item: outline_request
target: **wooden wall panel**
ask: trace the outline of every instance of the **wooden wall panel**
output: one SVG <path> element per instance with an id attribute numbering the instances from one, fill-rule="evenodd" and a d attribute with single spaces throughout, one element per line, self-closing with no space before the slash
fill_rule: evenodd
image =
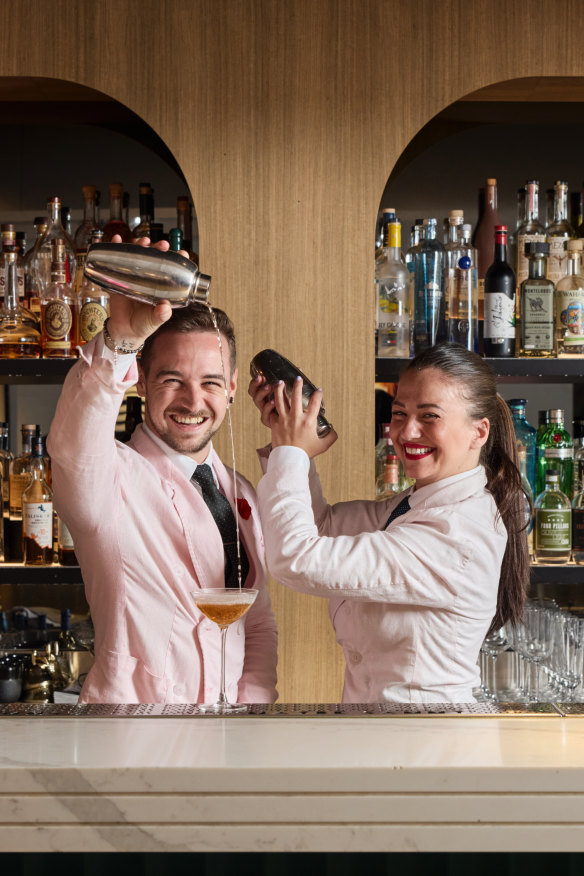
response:
<path id="1" fill-rule="evenodd" d="M 201 269 L 213 275 L 212 301 L 230 312 L 238 328 L 241 381 L 235 416 L 239 468 L 255 482 L 258 477 L 254 448 L 266 439 L 245 394 L 248 360 L 258 349 L 270 345 L 284 352 L 325 388 L 327 411 L 341 438 L 319 466 L 329 499 L 337 500 L 372 494 L 373 352 L 372 240 L 379 201 L 392 166 L 411 138 L 433 115 L 465 94 L 511 78 L 584 75 L 579 28 L 581 5 L 577 0 L 533 0 L 528 4 L 488 0 L 192 0 L 188 3 L 165 0 L 84 0 L 20 0 L 4 18 L 0 34 L 0 76 L 55 76 L 94 87 L 124 103 L 147 121 L 171 148 L 189 183 L 199 217 Z M 301 597 L 272 585 L 282 638 L 280 688 L 282 700 L 334 700 L 339 698 L 342 662 L 329 627 L 324 601 Z"/>

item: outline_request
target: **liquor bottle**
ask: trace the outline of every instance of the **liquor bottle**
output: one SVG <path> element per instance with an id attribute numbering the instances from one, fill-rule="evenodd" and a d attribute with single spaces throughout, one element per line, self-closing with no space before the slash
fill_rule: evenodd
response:
<path id="1" fill-rule="evenodd" d="M 447 339 L 447 331 L 445 315 L 445 253 L 443 244 L 436 239 L 436 218 L 423 219 L 426 231 L 425 239 L 421 241 L 414 257 L 414 331 L 413 342 L 414 354 Z"/>
<path id="2" fill-rule="evenodd" d="M 49 221 L 49 216 L 39 216 L 34 219 L 34 225 L 36 232 L 36 238 L 31 248 L 27 250 L 24 257 L 25 304 L 40 322 L 40 282 L 37 274 L 32 267 L 32 257 L 35 245 L 44 235 L 48 227 Z"/>
<path id="3" fill-rule="evenodd" d="M 9 449 L 9 426 L 7 422 L 0 422 L 0 469 L 2 485 L 3 514 L 4 518 L 9 518 L 9 488 L 10 466 L 14 458 L 14 454 Z"/>
<path id="4" fill-rule="evenodd" d="M 23 548 L 24 565 L 42 566 L 51 565 L 53 561 L 53 505 L 52 492 L 45 478 L 45 444 L 43 436 L 34 436 L 31 464 L 31 479 L 29 484 L 22 494 Z"/>
<path id="5" fill-rule="evenodd" d="M 581 479 L 578 492 L 576 492 L 572 501 L 572 558 L 575 563 L 579 565 L 584 565 L 584 479 Z"/>
<path id="6" fill-rule="evenodd" d="M 526 523 L 526 531 L 528 543 L 529 556 L 532 558 L 534 553 L 533 540 L 534 508 L 534 500 L 533 491 L 527 475 L 527 455 L 525 445 L 518 445 L 518 458 L 524 497 L 524 503 Z"/>
<path id="7" fill-rule="evenodd" d="M 518 453 L 525 452 L 525 463 L 526 475 L 531 489 L 532 495 L 535 495 L 536 487 L 536 429 L 525 419 L 527 399 L 519 398 L 514 398 L 507 401 L 510 410 L 517 443 Z"/>
<path id="8" fill-rule="evenodd" d="M 28 248 L 27 243 L 26 232 L 22 231 L 16 231 L 15 236 L 15 244 L 17 248 L 19 255 L 24 259 L 25 254 Z"/>
<path id="9" fill-rule="evenodd" d="M 24 260 L 19 248 L 16 245 L 16 232 L 13 224 L 2 224 L 0 227 L 0 233 L 2 240 L 2 251 L 0 255 L 0 291 L 4 293 L 6 257 L 5 256 L 7 252 L 16 252 L 17 299 L 19 304 L 25 304 Z"/>
<path id="10" fill-rule="evenodd" d="M 557 352 L 558 356 L 584 355 L 584 277 L 581 273 L 581 259 L 584 242 L 580 239 L 566 241 L 568 261 L 567 275 L 559 280 L 556 287 L 556 304 L 555 319 Z"/>
<path id="11" fill-rule="evenodd" d="M 445 234 L 444 238 L 445 260 L 445 316 L 448 324 L 449 315 L 450 297 L 451 290 L 454 282 L 454 272 L 457 261 L 456 254 L 459 247 L 462 226 L 464 219 L 464 215 L 462 210 L 450 210 L 448 216 L 445 220 Z"/>
<path id="12" fill-rule="evenodd" d="M 22 521 L 22 493 L 28 485 L 30 479 L 33 439 L 40 431 L 40 426 L 31 424 L 23 424 L 21 428 L 22 444 L 21 454 L 15 457 L 10 464 L 9 475 L 9 517 L 11 521 Z"/>
<path id="13" fill-rule="evenodd" d="M 132 235 L 128 226 L 122 217 L 122 205 L 123 187 L 122 183 L 111 183 L 109 187 L 110 195 L 110 218 L 103 230 L 104 234 L 103 238 L 104 242 L 110 242 L 115 234 L 120 235 L 123 243 L 130 243 Z"/>
<path id="14" fill-rule="evenodd" d="M 545 229 L 539 218 L 539 182 L 533 179 L 527 181 L 525 187 L 524 214 L 521 222 L 514 235 L 514 244 L 516 260 L 513 264 L 516 274 L 516 283 L 518 289 L 528 276 L 529 270 L 529 265 L 526 253 L 526 244 L 533 242 L 545 242 L 546 238 Z"/>
<path id="15" fill-rule="evenodd" d="M 57 551 L 58 561 L 60 565 L 69 566 L 78 565 L 78 561 L 75 552 L 74 543 L 70 532 L 66 525 L 60 517 L 58 517 L 57 524 L 57 540 L 58 544 Z"/>
<path id="16" fill-rule="evenodd" d="M 515 353 L 515 304 L 516 286 L 515 275 L 506 258 L 507 226 L 497 225 L 494 236 L 495 241 L 494 260 L 487 270 L 484 280 L 484 330 L 483 345 L 484 355 L 488 357 L 513 357 Z"/>
<path id="17" fill-rule="evenodd" d="M 545 483 L 545 473 L 550 468 L 558 471 L 560 479 L 560 488 L 569 498 L 572 493 L 573 445 L 571 436 L 564 427 L 564 411 L 560 409 L 549 410 L 550 420 L 548 427 L 537 443 L 536 496 L 543 490 Z"/>
<path id="18" fill-rule="evenodd" d="M 479 352 L 478 299 L 476 258 L 476 252 L 470 242 L 471 225 L 463 224 L 460 239 L 456 250 L 451 250 L 451 257 L 455 262 L 453 274 L 447 297 L 447 303 L 449 315 L 448 324 L 449 340 L 462 345 L 474 352 Z"/>
<path id="19" fill-rule="evenodd" d="M 497 180 L 493 178 L 487 178 L 484 193 L 484 202 L 480 217 L 476 227 L 472 243 L 477 252 L 478 300 L 478 307 L 479 329 L 482 338 L 482 332 L 484 316 L 484 297 L 486 273 L 493 262 L 495 257 L 495 228 L 500 226 L 497 205 Z"/>
<path id="20" fill-rule="evenodd" d="M 535 502 L 535 548 L 534 552 L 536 561 L 544 563 L 566 563 L 570 559 L 572 544 L 572 511 L 570 501 L 560 488 L 560 471 L 551 468 L 546 471 L 544 489 Z"/>
<path id="21" fill-rule="evenodd" d="M 19 358 L 39 358 L 41 351 L 41 338 L 38 321 L 33 314 L 19 303 L 17 279 L 17 254 L 14 247 L 10 247 L 12 251 L 4 251 L 5 266 L 4 273 L 4 298 L 2 307 L 0 311 L 0 358 L 14 359 Z"/>
<path id="22" fill-rule="evenodd" d="M 141 237 L 146 237 L 150 238 L 151 228 L 151 224 L 154 219 L 154 203 L 153 192 L 150 183 L 139 183 L 139 205 L 140 219 L 138 224 L 132 231 L 132 242 L 137 242 Z"/>
<path id="23" fill-rule="evenodd" d="M 425 230 L 422 219 L 416 219 L 415 224 L 411 227 L 410 236 L 410 245 L 404 255 L 404 261 L 409 272 L 413 275 L 414 267 L 414 256 L 420 242 L 425 236 Z"/>
<path id="24" fill-rule="evenodd" d="M 83 274 L 87 250 L 91 242 L 91 237 L 94 231 L 99 230 L 96 218 L 96 189 L 95 185 L 84 185 L 82 188 L 84 203 L 84 216 L 82 221 L 77 228 L 75 233 L 74 240 L 76 252 L 76 274 L 75 291 L 79 293 L 83 280 Z"/>
<path id="25" fill-rule="evenodd" d="M 51 283 L 43 290 L 41 300 L 42 348 L 44 358 L 76 358 L 78 338 L 78 301 L 74 291 L 66 280 L 66 258 L 65 241 L 54 238 L 52 245 Z"/>
<path id="26" fill-rule="evenodd" d="M 547 277 L 555 284 L 567 274 L 567 260 L 566 241 L 574 236 L 574 231 L 568 221 L 568 183 L 563 181 L 556 181 L 554 188 L 554 211 L 553 220 L 547 229 L 546 238 L 550 246 L 550 254 L 547 269 Z"/>
<path id="27" fill-rule="evenodd" d="M 555 355 L 555 287 L 553 282 L 546 278 L 546 265 L 549 253 L 549 244 L 540 242 L 528 242 L 524 248 L 529 261 L 529 274 L 527 279 L 523 281 L 520 287 L 520 344 L 519 355 L 523 357 L 551 357 Z"/>
<path id="28" fill-rule="evenodd" d="M 198 255 L 194 248 L 193 225 L 192 211 L 189 196 L 179 196 L 177 199 L 177 226 L 181 229 L 183 236 L 183 249 L 189 253 L 189 258 L 198 265 L 199 262 Z"/>
<path id="29" fill-rule="evenodd" d="M 79 335 L 78 342 L 81 347 L 102 331 L 104 323 L 109 314 L 109 295 L 107 291 L 93 283 L 89 277 L 84 274 L 78 300 L 79 314 Z M 103 231 L 97 230 L 91 234 L 90 243 L 91 247 L 97 245 L 103 240 Z"/>
<path id="30" fill-rule="evenodd" d="M 376 229 L 375 248 L 376 253 L 384 245 L 385 233 L 385 225 L 389 214 L 395 214 L 395 208 L 384 208 L 380 211 Z"/>
<path id="31" fill-rule="evenodd" d="M 376 341 L 376 356 L 385 358 L 406 357 L 410 356 L 410 325 L 411 303 L 410 298 L 411 278 L 401 256 L 401 225 L 394 214 L 386 214 L 384 245 L 378 253 L 375 260 L 375 287 L 377 310 Z"/>
<path id="32" fill-rule="evenodd" d="M 410 484 L 406 480 L 403 468 L 398 458 L 390 436 L 390 423 L 380 424 L 380 438 L 375 447 L 376 495 L 377 501 L 389 498 L 405 489 Z"/>
<path id="33" fill-rule="evenodd" d="M 52 240 L 59 240 L 63 242 L 65 254 L 66 283 L 75 283 L 76 261 L 76 254 L 74 242 L 63 226 L 61 219 L 61 203 L 59 197 L 53 197 L 48 199 L 47 208 L 49 215 L 49 222 L 43 235 L 35 242 L 28 265 L 32 285 L 41 297 L 51 282 L 51 268 L 53 256 L 52 249 Z"/>
<path id="34" fill-rule="evenodd" d="M 169 231 L 169 238 L 170 250 L 174 252 L 178 252 L 183 249 L 182 232 L 179 228 L 171 228 Z"/>

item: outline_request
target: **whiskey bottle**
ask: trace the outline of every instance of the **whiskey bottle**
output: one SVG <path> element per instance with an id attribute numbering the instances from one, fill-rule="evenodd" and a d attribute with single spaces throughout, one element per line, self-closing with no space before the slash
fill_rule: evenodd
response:
<path id="1" fill-rule="evenodd" d="M 44 437 L 36 436 L 34 440 L 31 461 L 31 479 L 29 484 L 22 494 L 23 550 L 24 565 L 42 566 L 51 565 L 53 561 L 53 507 L 52 492 L 46 480 L 45 473 L 45 448 Z"/>
<path id="2" fill-rule="evenodd" d="M 559 280 L 556 287 L 556 304 L 555 317 L 557 352 L 558 356 L 584 356 L 584 277 L 581 273 L 581 259 L 584 242 L 580 239 L 567 241 L 567 275 Z"/>
<path id="3" fill-rule="evenodd" d="M 375 259 L 375 285 L 377 312 L 376 341 L 376 356 L 385 358 L 406 357 L 410 356 L 410 316 L 411 312 L 410 291 L 410 275 L 403 261 L 401 253 L 401 225 L 393 213 L 386 216 L 384 245 L 378 252 Z"/>
<path id="4" fill-rule="evenodd" d="M 38 425 L 24 424 L 21 427 L 22 445 L 21 454 L 15 457 L 10 464 L 9 477 L 9 517 L 11 521 L 22 522 L 22 493 L 28 485 L 30 479 L 33 439 L 41 429 Z"/>
<path id="5" fill-rule="evenodd" d="M 566 244 L 567 240 L 574 237 L 574 231 L 568 221 L 568 183 L 563 181 L 556 181 L 554 188 L 554 211 L 553 220 L 547 230 L 546 239 L 550 246 L 550 254 L 547 269 L 547 277 L 555 284 L 567 274 L 567 257 Z"/>
<path id="6" fill-rule="evenodd" d="M 66 279 L 66 252 L 64 239 L 53 239 L 52 247 L 51 283 L 43 290 L 41 300 L 42 343 L 43 358 L 76 358 L 78 337 L 78 306 L 77 297 Z"/>
<path id="7" fill-rule="evenodd" d="M 120 235 L 123 243 L 130 243 L 132 235 L 128 226 L 122 217 L 122 207 L 123 187 L 122 183 L 111 183 L 109 187 L 110 195 L 110 218 L 103 230 L 104 234 L 103 238 L 104 242 L 110 242 L 114 235 Z"/>
<path id="8" fill-rule="evenodd" d="M 494 241 L 495 239 L 494 260 L 486 272 L 484 282 L 484 329 L 483 346 L 485 357 L 513 357 L 515 353 L 515 305 L 516 287 L 515 274 L 507 262 L 506 256 L 507 226 L 500 225 L 495 227 Z"/>
<path id="9" fill-rule="evenodd" d="M 48 199 L 47 208 L 49 215 L 49 222 L 43 235 L 35 243 L 28 265 L 33 287 L 39 290 L 38 294 L 42 296 L 51 282 L 51 268 L 53 257 L 52 244 L 53 240 L 60 240 L 64 246 L 66 283 L 75 284 L 76 260 L 75 244 L 63 225 L 61 219 L 61 201 L 57 196 Z"/>
<path id="10" fill-rule="evenodd" d="M 82 221 L 76 230 L 74 240 L 76 255 L 76 264 L 75 287 L 76 292 L 79 293 L 83 280 L 83 274 L 87 250 L 90 244 L 93 232 L 99 230 L 96 219 L 96 189 L 95 185 L 84 185 L 82 190 L 84 201 L 84 216 Z"/>
<path id="11" fill-rule="evenodd" d="M 525 253 L 529 262 L 529 277 L 520 284 L 520 346 L 519 355 L 523 357 L 550 357 L 555 355 L 555 287 L 553 282 L 546 278 L 546 265 L 549 252 L 549 244 L 542 242 L 528 242 L 525 247 Z"/>
<path id="12" fill-rule="evenodd" d="M 539 495 L 535 502 L 535 560 L 544 563 L 565 563 L 569 561 L 572 547 L 572 511 L 569 499 L 561 490 L 559 485 L 560 473 L 557 469 L 551 469 L 546 470 L 544 491 Z"/>
<path id="13" fill-rule="evenodd" d="M 154 200 L 153 191 L 150 184 L 144 182 L 139 184 L 139 205 L 140 219 L 138 224 L 132 231 L 132 242 L 137 242 L 140 238 L 145 237 L 150 238 L 151 230 L 151 224 L 154 219 Z"/>
<path id="14" fill-rule="evenodd" d="M 109 313 L 109 295 L 107 291 L 91 282 L 88 276 L 84 275 L 78 300 L 79 312 L 79 345 L 83 345 L 88 342 L 103 329 L 103 325 Z M 102 242 L 103 232 L 98 230 L 93 232 L 90 239 L 90 245 L 94 246 Z"/>
<path id="15" fill-rule="evenodd" d="M 5 265 L 4 274 L 4 298 L 2 307 L 0 311 L 0 358 L 14 359 L 19 358 L 39 358 L 41 350 L 41 338 L 38 322 L 31 312 L 21 305 L 18 300 L 17 269 L 17 254 L 14 247 L 6 247 L 4 254 Z"/>

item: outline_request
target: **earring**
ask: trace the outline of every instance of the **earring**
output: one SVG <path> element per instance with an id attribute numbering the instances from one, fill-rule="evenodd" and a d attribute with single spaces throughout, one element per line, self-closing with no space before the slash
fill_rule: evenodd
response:
<path id="1" fill-rule="evenodd" d="M 230 396 L 228 401 L 229 405 L 232 405 L 234 402 L 234 397 L 232 396 Z"/>

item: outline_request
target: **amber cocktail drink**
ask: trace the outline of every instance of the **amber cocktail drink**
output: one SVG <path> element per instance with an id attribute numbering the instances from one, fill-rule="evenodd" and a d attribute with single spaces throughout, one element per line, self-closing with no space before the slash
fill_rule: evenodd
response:
<path id="1" fill-rule="evenodd" d="M 192 592 L 195 604 L 200 611 L 220 628 L 221 634 L 221 678 L 219 699 L 216 703 L 199 705 L 198 710 L 203 713 L 210 713 L 218 715 L 227 715 L 247 711 L 247 704 L 232 704 L 227 701 L 225 690 L 225 646 L 228 627 L 243 616 L 249 610 L 259 592 L 255 589 L 236 588 L 216 589 L 202 589 Z"/>

